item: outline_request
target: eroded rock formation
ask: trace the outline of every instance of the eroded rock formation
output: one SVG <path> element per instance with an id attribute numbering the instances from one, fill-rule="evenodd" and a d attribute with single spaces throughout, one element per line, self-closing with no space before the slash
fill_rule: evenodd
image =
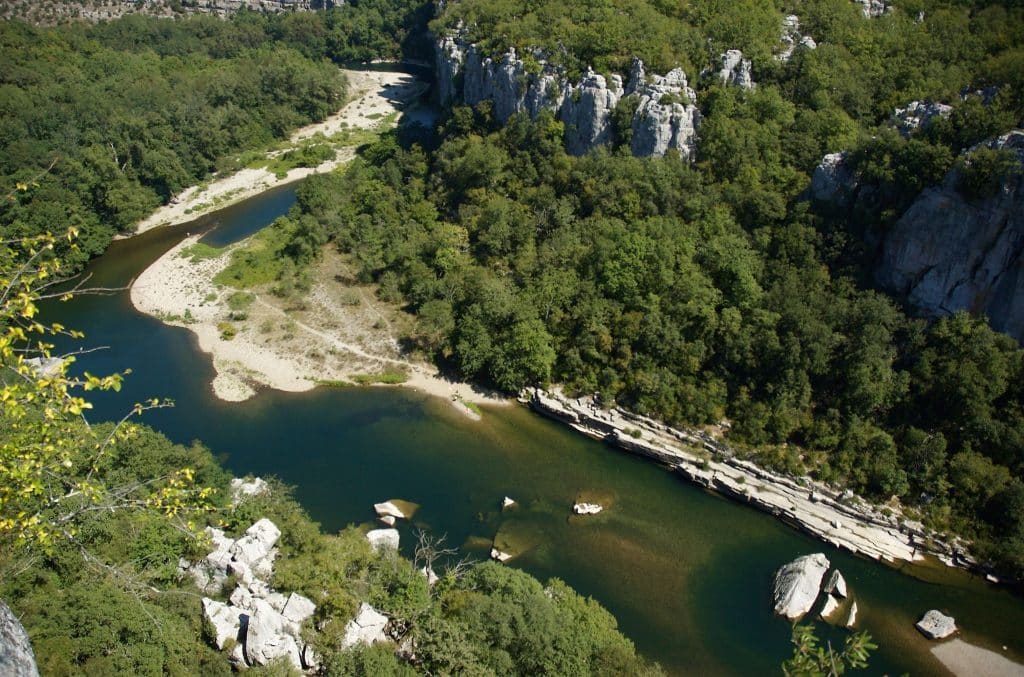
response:
<path id="1" fill-rule="evenodd" d="M 700 113 L 694 104 L 695 96 L 682 69 L 676 69 L 663 76 L 646 74 L 643 63 L 637 60 L 625 85 L 620 75 L 605 76 L 588 69 L 576 83 L 571 82 L 562 69 L 548 63 L 543 53 L 537 50 L 522 55 L 513 48 L 496 58 L 485 56 L 477 46 L 460 42 L 457 37 L 445 36 L 436 42 L 435 62 L 438 96 L 442 105 L 463 104 L 473 106 L 485 100 L 492 101 L 494 117 L 504 124 L 512 115 L 523 113 L 535 118 L 544 109 L 552 112 L 566 125 L 566 150 L 577 155 L 614 141 L 613 113 L 625 97 L 635 97 L 631 124 L 631 151 L 637 156 L 661 156 L 674 149 L 685 159 L 692 156 Z"/>
<path id="2" fill-rule="evenodd" d="M 1024 342 L 1024 170 L 1024 131 L 1016 130 L 986 143 L 989 148 L 1009 150 L 1017 156 L 1019 170 L 1001 178 L 996 194 L 978 199 L 968 199 L 958 189 L 960 177 L 956 169 L 950 170 L 941 185 L 925 189 L 884 238 L 876 279 L 881 286 L 907 299 L 909 303 L 927 315 L 945 315 L 960 310 L 986 315 L 994 328 Z"/>

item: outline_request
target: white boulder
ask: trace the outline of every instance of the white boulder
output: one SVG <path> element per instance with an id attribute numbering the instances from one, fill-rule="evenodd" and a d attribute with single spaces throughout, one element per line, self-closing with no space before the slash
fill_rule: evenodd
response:
<path id="1" fill-rule="evenodd" d="M 399 533 L 396 529 L 390 528 L 388 529 L 378 529 L 369 531 L 365 536 L 373 548 L 379 552 L 389 550 L 398 551 L 400 539 Z"/>
<path id="2" fill-rule="evenodd" d="M 914 625 L 920 632 L 930 639 L 945 639 L 957 631 L 954 618 L 946 615 L 937 610 L 930 610 Z"/>
<path id="3" fill-rule="evenodd" d="M 386 641 L 387 637 L 384 631 L 389 619 L 367 603 L 362 603 L 356 616 L 346 626 L 345 635 L 342 641 L 342 648 L 347 648 L 359 644 L 369 645 L 378 642 Z"/>
<path id="4" fill-rule="evenodd" d="M 844 627 L 853 628 L 856 622 L 857 615 L 858 609 L 856 601 L 852 601 L 850 607 L 848 616 Z"/>
<path id="5" fill-rule="evenodd" d="M 230 489 L 232 497 L 236 502 L 246 497 L 261 495 L 269 492 L 269 485 L 261 478 L 257 477 L 248 481 L 238 478 L 233 478 L 230 483 Z"/>
<path id="6" fill-rule="evenodd" d="M 406 515 L 393 503 L 387 500 L 386 502 L 374 504 L 374 509 L 378 517 L 385 517 L 389 516 L 398 519 L 406 519 Z"/>
<path id="7" fill-rule="evenodd" d="M 600 513 L 603 509 L 601 505 L 593 503 L 582 502 L 574 504 L 573 508 L 573 512 L 578 515 L 588 515 Z"/>
<path id="8" fill-rule="evenodd" d="M 316 606 L 314 602 L 300 594 L 295 593 L 291 593 L 286 602 L 282 611 L 284 618 L 296 624 L 300 624 L 315 613 Z"/>
<path id="9" fill-rule="evenodd" d="M 825 601 L 819 614 L 823 620 L 829 621 L 838 609 L 839 607 L 839 603 L 837 599 L 831 595 L 825 595 Z"/>
<path id="10" fill-rule="evenodd" d="M 512 559 L 512 555 L 508 553 L 502 551 L 496 548 L 492 548 L 490 553 L 490 557 L 495 560 L 503 563 L 511 559 Z"/>
<path id="11" fill-rule="evenodd" d="M 229 640 L 239 641 L 240 637 L 240 631 L 244 621 L 248 621 L 247 614 L 238 608 L 204 597 L 202 600 L 203 614 L 214 630 L 214 640 L 218 649 L 224 649 Z"/>
<path id="12" fill-rule="evenodd" d="M 302 670 L 302 651 L 296 639 L 298 635 L 298 626 L 288 621 L 265 600 L 255 600 L 255 610 L 249 618 L 245 640 L 245 654 L 249 665 L 265 665 L 285 655 L 296 669 Z"/>
<path id="13" fill-rule="evenodd" d="M 831 575 L 823 588 L 826 593 L 842 598 L 846 598 L 848 594 L 846 581 L 838 569 L 835 569 Z"/>
<path id="14" fill-rule="evenodd" d="M 379 521 L 389 527 L 393 527 L 396 522 L 396 518 L 391 515 L 386 515 L 379 517 Z"/>
<path id="15" fill-rule="evenodd" d="M 510 508 L 516 504 L 516 501 L 509 497 L 505 496 L 502 502 L 502 510 Z"/>
<path id="16" fill-rule="evenodd" d="M 822 580 L 830 565 L 828 560 L 823 553 L 816 553 L 798 558 L 780 568 L 776 574 L 773 589 L 774 612 L 791 620 L 796 620 L 804 616 L 814 604 L 821 587 Z"/>

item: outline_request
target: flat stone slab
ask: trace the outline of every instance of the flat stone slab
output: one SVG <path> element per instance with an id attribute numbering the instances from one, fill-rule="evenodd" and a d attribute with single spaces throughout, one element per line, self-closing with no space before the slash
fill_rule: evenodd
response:
<path id="1" fill-rule="evenodd" d="M 937 610 L 930 610 L 914 625 L 920 632 L 930 639 L 945 639 L 957 631 L 954 618 L 946 615 Z"/>

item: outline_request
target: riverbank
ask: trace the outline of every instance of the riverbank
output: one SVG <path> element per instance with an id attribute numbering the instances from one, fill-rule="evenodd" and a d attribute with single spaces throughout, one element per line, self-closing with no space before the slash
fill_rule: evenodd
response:
<path id="1" fill-rule="evenodd" d="M 474 404 L 503 404 L 509 400 L 467 384 L 446 379 L 434 366 L 408 359 L 401 351 L 396 338 L 396 324 L 402 320 L 398 311 L 375 300 L 373 290 L 346 283 L 345 263 L 337 253 L 328 250 L 315 270 L 313 287 L 302 299 L 278 297 L 258 287 L 243 292 L 246 305 L 244 316 L 237 311 L 237 292 L 214 282 L 214 278 L 230 263 L 232 250 L 245 245 L 245 241 L 229 247 L 210 259 L 192 256 L 189 250 L 200 238 L 191 235 L 150 265 L 137 279 L 129 291 L 134 308 L 172 325 L 186 328 L 196 336 L 200 350 L 212 356 L 216 374 L 211 387 L 219 399 L 236 402 L 251 398 L 261 386 L 289 392 L 307 391 L 318 386 L 347 386 L 363 383 L 385 383 L 410 387 L 447 400 L 467 417 L 479 420 Z"/>
<path id="2" fill-rule="evenodd" d="M 959 541 L 948 542 L 889 508 L 879 509 L 852 494 L 806 478 L 794 478 L 771 472 L 737 456 L 735 451 L 706 432 L 686 429 L 680 430 L 618 408 L 602 409 L 590 398 L 569 398 L 556 391 L 533 389 L 529 397 L 530 406 L 541 414 L 562 422 L 591 437 L 665 464 L 695 484 L 756 507 L 810 535 L 834 546 L 890 565 L 921 564 L 933 558 L 949 566 L 978 571 L 980 565 L 967 553 L 967 544 Z"/>
<path id="3" fill-rule="evenodd" d="M 301 128 L 293 133 L 286 146 L 267 154 L 268 162 L 312 139 L 319 134 L 328 139 L 344 131 L 369 130 L 393 123 L 394 114 L 414 102 L 425 90 L 427 85 L 410 74 L 398 72 L 342 70 L 348 81 L 348 101 L 338 112 L 321 122 Z M 154 228 L 185 223 L 202 215 L 244 200 L 269 189 L 297 181 L 316 173 L 328 172 L 350 161 L 355 155 L 355 147 L 342 147 L 337 150 L 336 157 L 315 167 L 297 167 L 279 175 L 268 167 L 247 168 L 203 185 L 190 187 L 137 224 L 134 234 L 140 234 Z"/>

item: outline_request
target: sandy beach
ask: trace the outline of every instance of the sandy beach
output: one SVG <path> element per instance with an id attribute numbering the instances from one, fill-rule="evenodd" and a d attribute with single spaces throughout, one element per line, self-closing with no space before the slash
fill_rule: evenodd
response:
<path id="1" fill-rule="evenodd" d="M 934 646 L 931 651 L 943 664 L 949 670 L 958 677 L 1024 677 L 1024 665 L 1012 661 L 999 653 L 970 644 L 959 638 Z"/>
<path id="2" fill-rule="evenodd" d="M 137 224 L 134 234 L 139 234 L 158 227 L 180 224 L 192 220 L 205 213 L 219 209 L 253 196 L 270 188 L 297 181 L 312 174 L 330 171 L 352 159 L 355 149 L 343 148 L 338 152 L 337 157 L 314 168 L 301 167 L 290 170 L 285 176 L 279 177 L 267 168 L 247 168 L 228 176 L 219 178 L 202 187 L 192 186 L 181 193 L 169 204 L 165 205 Z M 294 147 L 319 133 L 327 137 L 346 129 L 373 129 L 386 122 L 387 118 L 408 103 L 414 101 L 427 86 L 411 75 L 404 73 L 343 70 L 348 80 L 348 102 L 338 112 L 321 122 L 298 129 L 289 140 L 289 146 Z M 287 151 L 287 147 L 268 154 L 269 159 Z"/>
<path id="3" fill-rule="evenodd" d="M 480 417 L 468 404 L 504 404 L 509 400 L 465 383 L 448 380 L 432 365 L 407 359 L 401 352 L 385 312 L 399 313 L 374 300 L 370 291 L 334 282 L 338 254 L 326 252 L 319 280 L 303 301 L 301 313 L 289 308 L 296 300 L 278 298 L 260 289 L 247 290 L 253 296 L 244 322 L 230 322 L 237 333 L 230 339 L 223 338 L 223 325 L 231 316 L 228 299 L 235 290 L 215 284 L 214 277 L 229 264 L 231 251 L 245 242 L 231 246 L 218 257 L 195 261 L 184 250 L 197 242 L 200 236 L 188 237 L 143 271 L 131 288 L 130 296 L 134 307 L 167 323 L 187 328 L 196 335 L 200 350 L 211 355 L 217 374 L 212 384 L 216 396 L 227 401 L 243 401 L 253 396 L 259 386 L 286 391 L 306 391 L 323 384 L 353 382 L 358 375 L 400 371 L 409 374 L 403 385 L 448 400 L 468 417 L 476 419 Z M 351 293 L 358 293 L 360 302 L 353 305 Z"/>

